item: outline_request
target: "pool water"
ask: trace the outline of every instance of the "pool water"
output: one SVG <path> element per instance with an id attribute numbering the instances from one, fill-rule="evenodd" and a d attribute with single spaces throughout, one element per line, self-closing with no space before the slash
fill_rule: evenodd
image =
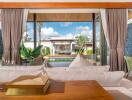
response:
<path id="1" fill-rule="evenodd" d="M 48 65 L 51 67 L 69 67 L 69 66 L 74 59 L 75 58 L 50 58 L 48 61 Z"/>

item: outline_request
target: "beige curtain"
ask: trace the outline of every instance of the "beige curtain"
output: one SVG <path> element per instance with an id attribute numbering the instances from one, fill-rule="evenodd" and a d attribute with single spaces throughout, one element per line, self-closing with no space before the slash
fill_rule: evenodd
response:
<path id="1" fill-rule="evenodd" d="M 111 71 L 116 71 L 120 70 L 127 71 L 127 67 L 124 59 L 124 46 L 127 33 L 127 10 L 125 9 L 105 9 L 105 17 L 107 30 L 106 30 L 108 35 L 106 36 L 108 36 L 110 52 L 110 62 L 109 62 L 111 67 L 110 68 Z"/>
<path id="2" fill-rule="evenodd" d="M 109 42 L 110 50 L 110 61 L 109 61 L 111 68 L 110 66 L 110 70 L 114 71 L 117 70 L 118 70 L 118 60 L 117 62 L 118 58 L 117 53 L 116 47 L 117 49 L 117 44 L 118 40 L 116 39 L 118 39 L 117 28 L 117 24 L 116 20 L 117 22 L 116 14 L 116 10 L 114 9 L 106 9 L 106 17 L 107 27 L 108 31 L 107 29 L 108 33 Z"/>
<path id="3" fill-rule="evenodd" d="M 4 51 L 3 54 L 3 64 L 5 65 L 9 64 L 8 65 L 14 64 L 12 65 L 16 65 L 20 63 L 19 50 L 20 52 L 20 44 L 22 36 L 23 26 L 23 15 L 24 9 L 2 9 L 1 12 L 1 16 L 2 16 L 1 20 L 2 24 L 2 28 L 3 44 Z"/>
<path id="4" fill-rule="evenodd" d="M 20 53 L 19 55 L 20 48 L 20 44 L 22 36 L 23 28 L 23 9 L 12 9 L 11 14 L 11 37 L 12 49 L 12 53 L 11 51 L 12 55 L 11 64 L 15 65 L 20 64 Z"/>
<path id="5" fill-rule="evenodd" d="M 127 33 L 127 22 L 128 18 L 127 20 L 128 16 L 128 13 L 127 15 L 128 11 L 125 9 L 119 9 L 117 13 L 117 17 L 118 21 L 117 24 L 119 25 L 117 25 L 118 39 L 117 48 L 118 58 L 118 62 L 119 70 L 123 70 L 123 71 L 127 72 L 127 67 L 124 57 L 124 49 Z"/>
<path id="6" fill-rule="evenodd" d="M 11 16 L 10 18 L 11 10 L 9 9 L 2 9 L 1 12 L 1 21 L 2 33 L 3 47 L 3 51 L 2 64 L 6 65 L 11 63 L 11 49 L 10 51 L 11 47 L 11 37 L 10 39 L 11 35 L 11 31 L 10 33 L 11 28 L 10 30 L 11 26 L 11 23 L 10 25 L 11 21 Z"/>

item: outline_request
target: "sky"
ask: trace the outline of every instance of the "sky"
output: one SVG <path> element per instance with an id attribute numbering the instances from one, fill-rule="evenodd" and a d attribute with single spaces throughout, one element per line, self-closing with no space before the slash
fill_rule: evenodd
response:
<path id="1" fill-rule="evenodd" d="M 74 37 L 80 34 L 84 35 L 91 39 L 92 39 L 92 22 L 43 22 L 43 24 L 41 30 L 41 40 L 42 40 L 52 37 Z M 23 35 L 28 34 L 32 41 L 33 39 L 33 24 L 32 22 L 28 22 L 27 25 L 27 32 L 23 33 L 25 34 Z M 98 24 L 96 29 L 98 30 L 95 32 L 99 33 L 100 29 L 99 30 Z M 38 27 L 37 28 L 38 30 Z"/>

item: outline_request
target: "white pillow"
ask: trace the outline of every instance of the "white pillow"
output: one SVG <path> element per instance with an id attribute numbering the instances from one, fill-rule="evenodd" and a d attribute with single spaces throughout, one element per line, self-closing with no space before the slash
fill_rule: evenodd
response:
<path id="1" fill-rule="evenodd" d="M 77 55 L 76 57 L 69 66 L 69 68 L 80 67 L 85 67 L 89 65 L 93 65 L 91 64 L 90 64 L 88 60 L 83 57 L 83 55 Z"/>
<path id="2" fill-rule="evenodd" d="M 29 67 L 23 66 L 24 67 L 20 66 L 2 66 L 4 67 L 0 67 L 0 84 L 12 81 L 17 78 L 21 76 L 30 75 L 35 76 L 41 74 L 41 73 L 44 74 L 45 72 L 42 66 L 27 66 Z"/>

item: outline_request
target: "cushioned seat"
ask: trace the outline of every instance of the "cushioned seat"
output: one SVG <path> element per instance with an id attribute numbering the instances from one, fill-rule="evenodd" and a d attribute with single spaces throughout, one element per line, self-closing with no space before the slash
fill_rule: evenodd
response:
<path id="1" fill-rule="evenodd" d="M 1 66 L 0 69 L 0 75 L 1 73 L 0 78 L 0 84 L 1 84 L 12 81 L 17 78 L 22 76 L 26 76 L 31 75 L 29 76 L 34 76 L 45 73 L 44 70 L 43 66 Z"/>

